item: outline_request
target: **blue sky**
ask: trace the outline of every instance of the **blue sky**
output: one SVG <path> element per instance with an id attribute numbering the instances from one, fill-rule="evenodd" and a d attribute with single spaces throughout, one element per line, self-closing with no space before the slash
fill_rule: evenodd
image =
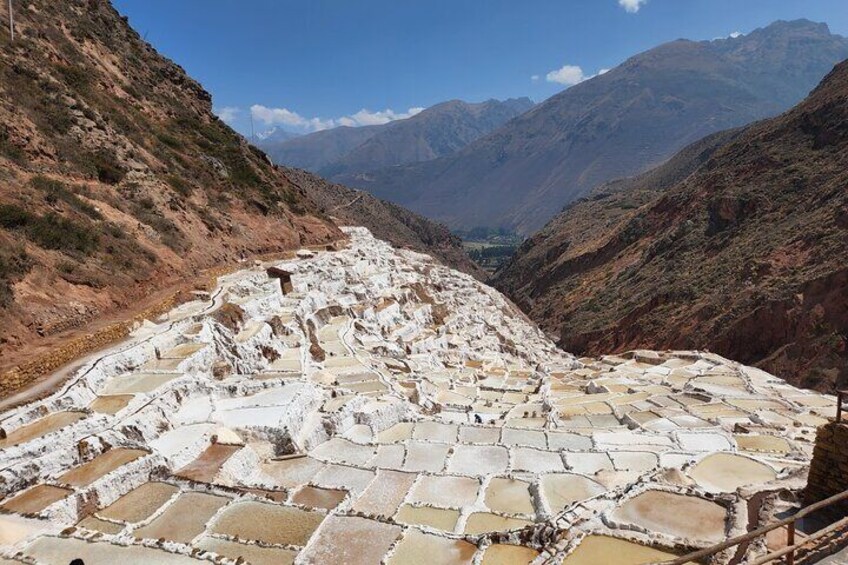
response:
<path id="1" fill-rule="evenodd" d="M 848 6 L 841 0 L 298 0 L 113 0 L 116 7 L 157 49 L 180 64 L 212 93 L 216 111 L 242 133 L 249 133 L 252 112 L 257 132 L 276 126 L 301 133 L 338 125 L 359 125 L 399 118 L 441 101 L 458 98 L 470 101 L 527 96 L 539 102 L 578 80 L 619 64 L 631 55 L 676 38 L 710 39 L 738 32 L 745 33 L 779 19 L 805 18 L 828 23 L 833 32 L 848 36 Z"/>

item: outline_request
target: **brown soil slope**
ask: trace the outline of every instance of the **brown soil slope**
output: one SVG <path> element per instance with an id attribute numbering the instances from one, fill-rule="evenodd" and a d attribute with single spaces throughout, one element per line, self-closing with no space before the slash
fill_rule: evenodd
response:
<path id="1" fill-rule="evenodd" d="M 27 346 L 35 346 L 57 334 L 134 306 L 143 298 L 205 267 L 231 264 L 242 258 L 336 240 L 342 236 L 309 197 L 211 112 L 211 97 L 177 65 L 157 54 L 105 0 L 28 0 L 15 3 L 16 34 L 12 43 L 7 26 L 8 10 L 5 1 L 0 9 L 0 165 L 0 345 L 0 365 L 5 365 Z"/>
<path id="2" fill-rule="evenodd" d="M 654 181 L 657 191 L 644 182 L 631 196 L 624 190 L 570 207 L 524 245 L 514 260 L 497 275 L 496 284 L 548 331 L 556 334 L 564 348 L 579 353 L 595 353 L 636 348 L 707 348 L 745 363 L 757 364 L 795 384 L 827 391 L 848 381 L 848 171 L 848 63 L 840 63 L 803 102 L 784 115 L 749 126 L 736 138 L 713 150 L 702 165 L 699 158 L 679 159 L 682 175 L 688 166 L 694 173 L 670 187 L 662 186 L 672 175 L 660 172 Z"/>

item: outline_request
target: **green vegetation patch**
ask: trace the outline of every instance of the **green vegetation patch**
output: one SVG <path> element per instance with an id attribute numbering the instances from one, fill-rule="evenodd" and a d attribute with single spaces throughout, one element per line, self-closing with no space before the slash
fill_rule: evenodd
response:
<path id="1" fill-rule="evenodd" d="M 10 230 L 21 232 L 31 241 L 42 248 L 61 251 L 67 253 L 78 253 L 89 256 L 96 248 L 98 240 L 98 233 L 96 229 L 80 225 L 73 221 L 51 212 L 42 216 L 29 212 L 15 205 L 0 205 L 0 227 Z"/>
<path id="2" fill-rule="evenodd" d="M 13 302 L 13 292 L 12 285 L 25 275 L 30 269 L 32 265 L 32 260 L 27 254 L 23 246 L 0 246 L 0 308 L 7 308 Z"/>
<path id="3" fill-rule="evenodd" d="M 102 219 L 102 215 L 95 209 L 95 207 L 79 198 L 76 194 L 67 188 L 65 184 L 60 181 L 39 175 L 34 177 L 30 180 L 30 184 L 35 188 L 43 192 L 45 201 L 52 205 L 62 202 L 66 203 L 72 208 L 94 219 Z"/>

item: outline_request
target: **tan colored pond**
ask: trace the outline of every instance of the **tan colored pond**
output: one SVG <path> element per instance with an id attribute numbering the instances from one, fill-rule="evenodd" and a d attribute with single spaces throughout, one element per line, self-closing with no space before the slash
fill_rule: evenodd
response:
<path id="1" fill-rule="evenodd" d="M 197 352 L 205 348 L 207 344 L 201 343 L 185 343 L 176 346 L 170 350 L 165 352 L 161 355 L 161 359 L 185 359 Z"/>
<path id="2" fill-rule="evenodd" d="M 518 565 L 527 564 L 533 561 L 539 554 L 539 552 L 530 548 L 522 546 L 506 544 L 493 544 L 487 548 L 482 558 L 481 565 Z"/>
<path id="3" fill-rule="evenodd" d="M 303 486 L 295 492 L 292 498 L 292 502 L 311 508 L 320 508 L 328 510 L 334 509 L 346 496 L 347 492 L 343 490 L 321 488 L 310 486 Z"/>
<path id="4" fill-rule="evenodd" d="M 727 511 L 724 507 L 705 499 L 657 490 L 651 490 L 642 493 L 624 502 L 613 514 L 613 520 L 640 526 L 651 532 L 663 533 L 674 537 L 711 542 L 715 543 L 724 540 Z"/>
<path id="5" fill-rule="evenodd" d="M 211 445 L 196 459 L 177 471 L 176 475 L 180 477 L 200 482 L 209 483 L 213 482 L 223 464 L 233 455 L 242 448 L 241 446 L 220 444 L 216 443 Z"/>
<path id="6" fill-rule="evenodd" d="M 300 555 L 303 563 L 328 564 L 343 563 L 349 565 L 380 563 L 402 531 L 400 527 L 359 517 L 346 517 L 330 516 L 325 521 L 306 550 Z"/>
<path id="7" fill-rule="evenodd" d="M 304 546 L 325 517 L 321 513 L 303 510 L 299 508 L 254 501 L 247 501 L 234 504 L 224 510 L 211 527 L 210 532 L 236 537 L 246 540 L 254 540 L 269 544 L 287 544 Z"/>
<path id="8" fill-rule="evenodd" d="M 128 546 L 114 545 L 107 542 L 90 542 L 73 538 L 61 538 L 44 536 L 37 539 L 25 548 L 24 553 L 42 563 L 54 565 L 64 565 L 77 558 L 82 560 L 86 565 L 143 564 L 170 565 L 201 565 L 207 562 L 194 559 L 188 556 L 171 553 L 157 549 L 135 545 Z"/>
<path id="9" fill-rule="evenodd" d="M 65 411 L 50 414 L 14 430 L 8 431 L 6 438 L 0 440 L 0 449 L 15 446 L 48 434 L 74 423 L 88 416 L 84 412 Z"/>
<path id="10" fill-rule="evenodd" d="M 84 464 L 74 468 L 59 477 L 58 482 L 79 487 L 87 486 L 118 468 L 148 454 L 146 451 L 134 449 L 116 448 L 105 452 Z"/>
<path id="11" fill-rule="evenodd" d="M 107 396 L 99 396 L 88 406 L 92 411 L 100 413 L 113 415 L 125 408 L 134 397 L 133 395 L 109 395 Z"/>
<path id="12" fill-rule="evenodd" d="M 0 514 L 0 544 L 7 545 L 13 545 L 44 530 L 49 524 L 42 520 L 35 520 L 12 514 Z"/>
<path id="13" fill-rule="evenodd" d="M 529 483 L 519 480 L 497 477 L 492 479 L 486 489 L 485 496 L 485 503 L 488 508 L 495 511 L 513 514 L 532 514 L 534 510 L 529 489 Z"/>
<path id="14" fill-rule="evenodd" d="M 478 480 L 465 477 L 459 477 L 428 475 L 422 475 L 410 494 L 410 500 L 414 502 L 448 508 L 460 508 L 467 505 L 473 504 L 477 497 L 480 484 Z"/>
<path id="15" fill-rule="evenodd" d="M 174 379 L 183 375 L 179 373 L 145 373 L 134 373 L 115 377 L 106 382 L 106 383 L 99 392 L 100 396 L 146 393 L 154 390 Z"/>
<path id="16" fill-rule="evenodd" d="M 542 497 L 552 513 L 557 513 L 574 503 L 591 497 L 606 491 L 605 487 L 594 481 L 580 475 L 572 474 L 550 474 L 542 477 L 540 484 Z"/>
<path id="17" fill-rule="evenodd" d="M 701 460 L 688 471 L 689 475 L 699 484 L 706 489 L 715 492 L 734 492 L 738 488 L 742 486 L 768 483 L 776 478 L 776 472 L 766 465 L 746 457 L 729 453 L 714 453 Z"/>
<path id="18" fill-rule="evenodd" d="M 264 547 L 253 544 L 247 544 L 206 536 L 199 541 L 195 546 L 206 551 L 210 551 L 231 559 L 242 559 L 251 565 L 288 565 L 294 562 L 297 552 L 293 550 L 273 547 Z"/>
<path id="19" fill-rule="evenodd" d="M 400 422 L 382 431 L 377 434 L 377 441 L 380 443 L 391 443 L 412 438 L 414 424 L 410 422 Z"/>
<path id="20" fill-rule="evenodd" d="M 597 565 L 606 564 L 627 565 L 644 565 L 676 558 L 677 555 L 628 541 L 608 536 L 598 535 L 589 535 L 583 539 L 575 550 L 564 559 L 561 565 Z"/>
<path id="21" fill-rule="evenodd" d="M 78 523 L 77 526 L 93 531 L 114 535 L 121 531 L 125 526 L 122 524 L 106 521 L 98 518 L 92 515 L 85 518 Z"/>
<path id="22" fill-rule="evenodd" d="M 378 470 L 375 480 L 371 483 L 353 505 L 353 511 L 387 518 L 394 515 L 415 481 L 416 475 L 412 473 L 408 473 L 386 470 Z"/>
<path id="23" fill-rule="evenodd" d="M 290 459 L 275 461 L 271 461 L 262 464 L 261 468 L 262 474 L 279 486 L 293 488 L 307 483 L 324 467 L 323 463 L 309 457 L 300 457 Z"/>
<path id="24" fill-rule="evenodd" d="M 395 517 L 395 521 L 409 525 L 418 525 L 427 526 L 447 532 L 453 532 L 459 517 L 459 511 L 429 507 L 425 506 L 417 507 L 403 504 Z"/>
<path id="25" fill-rule="evenodd" d="M 69 489 L 62 488 L 49 485 L 36 485 L 2 504 L 0 508 L 9 511 L 24 514 L 35 514 L 40 512 L 52 504 L 69 496 L 73 491 Z"/>
<path id="26" fill-rule="evenodd" d="M 398 544 L 388 561 L 388 565 L 415 565 L 425 563 L 435 563 L 449 565 L 471 564 L 477 549 L 476 546 L 462 540 L 455 540 L 429 534 L 423 533 L 415 529 L 410 528 Z"/>
<path id="27" fill-rule="evenodd" d="M 735 435 L 734 437 L 740 449 L 746 451 L 780 453 L 789 453 L 792 449 L 791 444 L 784 438 L 771 435 L 747 434 L 745 435 Z"/>
<path id="28" fill-rule="evenodd" d="M 489 532 L 504 531 L 519 529 L 532 524 L 530 521 L 516 518 L 505 517 L 490 513 L 477 512 L 468 517 L 464 530 L 465 534 L 480 534 Z"/>
<path id="29" fill-rule="evenodd" d="M 194 492 L 182 493 L 161 515 L 148 524 L 134 531 L 133 535 L 137 538 L 164 539 L 181 543 L 188 543 L 204 531 L 209 520 L 218 510 L 229 502 L 229 498 L 209 494 Z"/>
<path id="30" fill-rule="evenodd" d="M 98 515 L 104 518 L 132 523 L 143 521 L 152 515 L 180 490 L 174 485 L 158 482 L 151 482 L 144 484 L 124 495 L 104 509 L 97 512 Z"/>

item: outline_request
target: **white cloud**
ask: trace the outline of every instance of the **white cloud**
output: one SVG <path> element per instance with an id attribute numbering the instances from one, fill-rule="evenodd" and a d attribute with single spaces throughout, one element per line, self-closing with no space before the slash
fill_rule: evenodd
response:
<path id="1" fill-rule="evenodd" d="M 425 109 L 421 107 L 413 107 L 402 113 L 397 113 L 390 109 L 375 112 L 371 112 L 366 109 L 362 109 L 353 115 L 340 118 L 339 121 L 343 125 L 357 126 L 368 125 L 381 125 L 396 120 L 409 118 L 419 113 Z"/>
<path id="2" fill-rule="evenodd" d="M 589 78 L 584 73 L 581 67 L 573 65 L 565 65 L 559 69 L 551 71 L 546 74 L 546 79 L 548 82 L 552 82 L 569 86 L 575 85 Z"/>
<path id="3" fill-rule="evenodd" d="M 530 77 L 532 81 L 536 82 L 536 81 L 540 80 L 540 76 L 537 74 L 535 74 Z"/>
<path id="4" fill-rule="evenodd" d="M 227 106 L 228 107 L 213 108 L 213 113 L 217 115 L 221 120 L 228 124 L 232 124 L 240 113 L 241 109 L 237 107 Z"/>
<path id="5" fill-rule="evenodd" d="M 722 36 L 713 38 L 713 41 L 720 40 L 731 39 L 735 39 L 739 37 L 742 37 L 744 34 L 738 31 L 734 31 L 726 36 Z"/>
<path id="6" fill-rule="evenodd" d="M 586 75 L 580 66 L 570 65 L 565 65 L 558 69 L 548 72 L 545 76 L 546 81 L 568 86 L 572 86 L 606 73 L 611 69 L 604 68 L 600 69 L 595 75 Z M 532 75 L 531 80 L 538 80 L 538 75 Z"/>
<path id="7" fill-rule="evenodd" d="M 643 5 L 647 3 L 648 0 L 618 0 L 618 4 L 625 9 L 626 12 L 631 13 L 637 13 Z"/>
<path id="8" fill-rule="evenodd" d="M 331 120 L 323 120 L 319 118 L 306 118 L 293 111 L 286 108 L 271 108 L 261 105 L 256 104 L 251 107 L 251 114 L 254 119 L 260 121 L 269 126 L 276 125 L 280 125 L 307 131 L 317 131 L 334 127 L 335 123 Z"/>
<path id="9" fill-rule="evenodd" d="M 417 107 L 410 108 L 405 112 L 396 112 L 390 109 L 386 109 L 382 111 L 372 112 L 366 109 L 362 109 L 354 114 L 333 119 L 324 119 L 316 117 L 306 118 L 295 112 L 286 108 L 271 108 L 261 105 L 252 105 L 251 110 L 252 117 L 268 126 L 280 125 L 306 132 L 313 132 L 340 126 L 349 126 L 353 127 L 369 125 L 381 125 L 392 121 L 412 117 L 420 112 L 425 108 Z"/>

